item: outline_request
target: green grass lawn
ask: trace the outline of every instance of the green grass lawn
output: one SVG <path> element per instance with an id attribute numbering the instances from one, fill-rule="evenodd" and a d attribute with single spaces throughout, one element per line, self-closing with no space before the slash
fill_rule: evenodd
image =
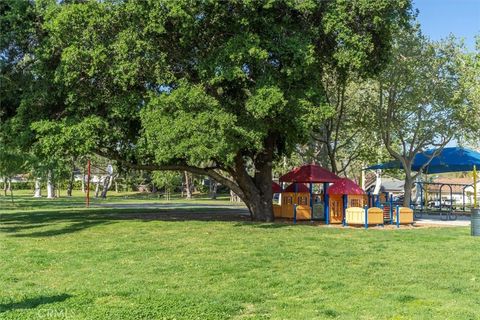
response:
<path id="1" fill-rule="evenodd" d="M 80 208 L 81 198 L 51 200 L 31 199 L 24 193 L 12 204 L 0 196 L 0 319 L 480 319 L 480 239 L 470 237 L 468 228 L 426 228 L 391 230 L 343 229 L 303 225 L 269 224 L 253 224 L 241 219 L 237 221 L 205 221 L 204 215 L 225 209 L 187 209 L 188 220 L 168 218 L 160 220 L 147 219 L 141 214 L 169 213 L 168 209 L 142 209 Z M 176 209 L 169 212 L 177 217 L 185 213 Z"/>
<path id="2" fill-rule="evenodd" d="M 3 195 L 3 190 L 0 196 L 0 208 L 9 209 L 37 209 L 43 206 L 51 209 L 56 207 L 63 208 L 72 208 L 85 207 L 86 200 L 83 192 L 76 190 L 73 193 L 73 197 L 67 197 L 64 193 L 58 198 L 53 201 L 45 197 L 39 198 L 33 198 L 33 191 L 29 190 L 15 190 L 13 204 L 9 192 L 6 198 Z M 109 192 L 107 199 L 95 198 L 94 192 L 90 192 L 90 203 L 94 206 L 99 204 L 112 203 L 121 204 L 150 202 L 151 203 L 185 203 L 185 199 L 180 197 L 180 194 L 172 194 L 168 201 L 162 194 L 126 192 Z M 224 204 L 233 205 L 229 200 L 229 196 L 220 194 L 216 200 L 212 200 L 206 195 L 194 195 L 194 202 L 204 204 Z M 42 194 L 47 195 L 45 190 Z"/>

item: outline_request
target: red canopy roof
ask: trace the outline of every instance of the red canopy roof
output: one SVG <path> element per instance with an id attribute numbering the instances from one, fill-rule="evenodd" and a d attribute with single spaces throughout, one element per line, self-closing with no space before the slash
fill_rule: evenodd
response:
<path id="1" fill-rule="evenodd" d="M 332 195 L 361 195 L 365 194 L 365 191 L 359 186 L 356 183 L 349 179 L 345 178 L 343 178 L 331 185 L 327 190 L 327 194 Z"/>
<path id="2" fill-rule="evenodd" d="M 283 190 L 280 185 L 275 182 L 272 182 L 272 192 L 275 193 L 282 193 L 283 191 Z"/>
<path id="3" fill-rule="evenodd" d="M 302 183 L 292 183 L 283 191 L 286 192 L 295 192 L 295 184 L 296 186 L 296 192 L 299 193 L 308 193 L 310 192 L 309 188 Z"/>
<path id="4" fill-rule="evenodd" d="M 313 183 L 317 183 L 334 182 L 340 179 L 338 176 L 326 169 L 320 166 L 312 164 L 308 164 L 294 169 L 288 173 L 280 177 L 280 182 L 290 182 Z"/>

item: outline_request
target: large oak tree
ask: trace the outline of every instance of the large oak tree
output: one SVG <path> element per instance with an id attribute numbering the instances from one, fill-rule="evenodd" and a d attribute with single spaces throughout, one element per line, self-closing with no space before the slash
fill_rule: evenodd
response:
<path id="1" fill-rule="evenodd" d="M 41 65 L 48 66 L 58 87 L 52 89 L 57 103 L 36 99 L 37 104 L 45 101 L 36 120 L 37 133 L 62 135 L 67 143 L 61 147 L 83 146 L 76 141 L 84 142 L 91 151 L 138 169 L 187 171 L 208 176 L 229 187 L 245 202 L 255 219 L 268 221 L 273 219 L 271 182 L 273 160 L 282 155 L 288 155 L 298 142 L 305 142 L 314 123 L 323 118 L 327 109 L 325 95 L 321 83 L 325 66 L 348 69 L 363 75 L 379 72 L 388 59 L 393 31 L 410 19 L 410 1 L 404 0 L 243 1 L 146 0 L 142 1 L 71 1 L 63 3 L 39 1 L 42 6 L 37 20 L 47 37 L 31 54 Z"/>

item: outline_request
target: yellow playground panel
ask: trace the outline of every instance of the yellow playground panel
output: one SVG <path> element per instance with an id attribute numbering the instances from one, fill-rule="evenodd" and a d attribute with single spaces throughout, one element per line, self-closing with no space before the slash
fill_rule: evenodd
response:
<path id="1" fill-rule="evenodd" d="M 383 211 L 382 209 L 374 207 L 368 209 L 366 214 L 364 209 L 357 207 L 351 207 L 346 209 L 346 217 L 345 222 L 348 226 L 349 224 L 360 225 L 384 225 Z"/>
<path id="2" fill-rule="evenodd" d="M 400 207 L 399 210 L 399 223 L 402 224 L 413 224 L 414 220 L 414 214 L 413 210 L 407 207 Z M 396 208 L 393 213 L 393 222 L 396 223 L 397 223 L 397 219 Z"/>
<path id="3" fill-rule="evenodd" d="M 329 198 L 330 219 L 330 223 L 335 224 L 339 224 L 343 222 L 343 195 L 330 195 Z M 365 195 L 346 195 L 347 199 L 347 208 L 353 207 L 358 208 L 362 210 L 367 200 Z"/>
<path id="4" fill-rule="evenodd" d="M 366 205 L 367 201 L 367 196 L 365 195 L 347 195 L 347 199 L 348 207 L 359 207 L 363 208 Z"/>
<path id="5" fill-rule="evenodd" d="M 274 216 L 277 218 L 283 218 L 294 219 L 294 208 L 296 204 L 296 220 L 307 220 L 311 219 L 310 194 L 302 192 L 297 193 L 291 192 L 283 192 L 281 198 L 281 206 L 277 205 L 274 205 Z"/>
<path id="6" fill-rule="evenodd" d="M 344 220 L 345 209 L 354 207 L 362 209 L 368 201 L 364 190 L 353 181 L 347 178 L 341 178 L 330 186 L 327 191 L 329 199 L 329 222 L 335 224 L 343 223 L 345 219 Z"/>

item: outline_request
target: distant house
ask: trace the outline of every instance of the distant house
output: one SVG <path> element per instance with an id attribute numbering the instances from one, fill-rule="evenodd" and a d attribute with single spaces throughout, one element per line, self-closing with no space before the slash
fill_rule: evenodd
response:
<path id="1" fill-rule="evenodd" d="M 11 183 L 23 183 L 28 182 L 28 175 L 26 174 L 18 174 L 20 175 L 15 175 L 15 176 L 11 178 Z M 0 183 L 2 183 L 4 182 L 3 177 L 0 177 Z M 8 179 L 7 180 L 8 182 Z"/>
<path id="2" fill-rule="evenodd" d="M 450 188 L 451 186 L 452 198 L 456 204 L 462 204 L 465 195 L 465 204 L 468 205 L 473 203 L 473 178 L 468 177 L 466 178 L 436 178 L 433 182 L 437 184 L 433 184 L 428 186 L 429 199 L 437 199 L 446 200 L 450 199 Z M 477 185 L 478 190 L 480 190 L 480 182 L 478 182 Z M 445 184 L 443 188 L 441 184 Z"/>
<path id="3" fill-rule="evenodd" d="M 450 193 L 450 186 L 451 186 L 453 202 L 458 205 L 462 205 L 465 197 L 465 205 L 469 205 L 473 204 L 473 178 L 468 177 L 466 178 L 437 178 L 433 180 L 433 184 L 428 184 L 426 188 L 427 192 L 427 196 L 429 201 L 445 200 L 449 201 L 451 196 Z M 402 180 L 389 177 L 382 177 L 378 178 L 374 175 L 370 175 L 366 177 L 365 190 L 375 195 L 375 190 L 379 190 L 379 193 L 386 192 L 390 193 L 395 197 L 400 196 L 404 194 L 404 181 Z M 416 183 L 412 191 L 412 199 L 416 199 L 421 195 L 417 193 Z M 477 184 L 477 189 L 480 196 L 480 180 Z M 377 184 L 381 184 L 378 188 Z"/>
<path id="4" fill-rule="evenodd" d="M 380 180 L 380 187 L 379 192 L 384 193 L 382 192 L 387 192 L 391 194 L 395 197 L 399 196 L 404 194 L 404 181 L 402 180 L 397 179 L 388 177 L 382 177 Z M 365 190 L 372 193 L 374 192 L 377 182 L 377 180 L 370 180 L 366 182 L 366 186 Z"/>

